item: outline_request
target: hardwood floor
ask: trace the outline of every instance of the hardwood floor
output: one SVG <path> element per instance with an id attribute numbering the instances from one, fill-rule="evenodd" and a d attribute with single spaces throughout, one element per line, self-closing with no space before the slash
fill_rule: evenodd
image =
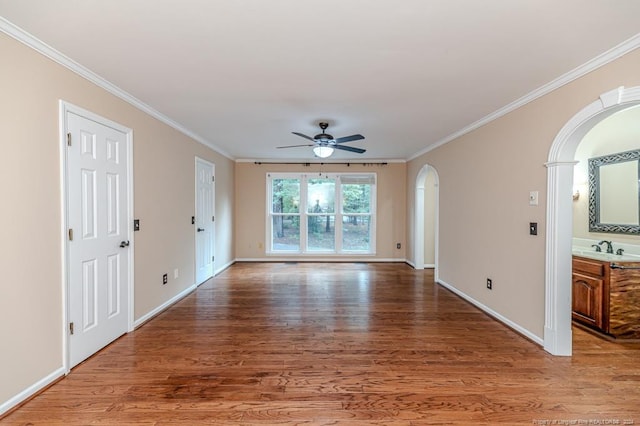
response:
<path id="1" fill-rule="evenodd" d="M 1 424 L 20 425 L 161 425 L 232 424 L 255 425 L 304 424 L 324 425 L 529 424 L 640 424 L 640 343 L 622 344 L 598 339 L 576 328 L 573 357 L 555 357 L 435 283 L 430 271 L 416 271 L 403 264 L 245 264 L 235 265 L 133 333 L 126 335 L 73 370 L 69 376 L 1 420 Z"/>

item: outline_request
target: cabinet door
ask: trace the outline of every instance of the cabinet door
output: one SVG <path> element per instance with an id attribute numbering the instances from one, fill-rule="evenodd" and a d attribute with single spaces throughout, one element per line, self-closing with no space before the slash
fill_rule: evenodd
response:
<path id="1" fill-rule="evenodd" d="M 603 330 L 603 302 L 604 278 L 598 278 L 578 273 L 573 273 L 572 280 L 572 312 L 573 319 L 584 324 Z"/>

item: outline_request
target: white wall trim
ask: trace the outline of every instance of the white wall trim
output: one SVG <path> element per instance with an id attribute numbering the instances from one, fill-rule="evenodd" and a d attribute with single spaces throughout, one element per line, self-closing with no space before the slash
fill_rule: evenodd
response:
<path id="1" fill-rule="evenodd" d="M 65 368 L 61 366 L 51 373 L 11 398 L 1 404 L 0 405 L 0 417 L 2 415 L 39 392 L 56 381 L 57 380 L 65 375 Z"/>
<path id="2" fill-rule="evenodd" d="M 95 73 L 82 65 L 76 62 L 34 36 L 20 28 L 4 18 L 0 16 L 0 31 L 1 31 L 24 44 L 57 63 L 63 66 L 101 88 L 178 131 L 204 145 L 216 151 L 220 154 L 232 160 L 232 156 L 224 150 L 153 108 Z"/>
<path id="3" fill-rule="evenodd" d="M 541 346 L 543 345 L 543 339 L 524 328 L 478 301 L 451 285 L 441 280 L 437 280 L 437 283 L 451 291 L 455 294 L 472 304 L 484 312 L 521 334 L 533 341 Z"/>
<path id="4" fill-rule="evenodd" d="M 194 283 L 192 285 L 157 307 L 146 314 L 142 316 L 135 321 L 134 326 L 136 328 L 148 321 L 174 304 L 194 291 L 197 287 Z"/>
<path id="5" fill-rule="evenodd" d="M 272 164 L 299 162 L 312 165 L 324 165 L 348 163 L 352 165 L 371 165 L 371 164 L 375 165 L 379 162 L 394 163 L 405 163 L 408 161 L 404 159 L 378 159 L 360 160 L 338 159 L 334 160 L 310 161 L 309 158 L 277 159 L 272 158 L 268 159 L 253 159 L 242 158 L 233 160 L 237 163 L 257 163 L 259 166 L 261 163 L 265 165 Z"/>
<path id="6" fill-rule="evenodd" d="M 218 275 L 223 272 L 237 262 L 237 259 L 234 259 L 219 267 L 218 269 L 214 270 L 214 277 Z"/>
<path id="7" fill-rule="evenodd" d="M 576 150 L 586 133 L 602 120 L 619 111 L 640 104 L 640 86 L 629 88 L 619 87 L 604 93 L 569 119 L 556 136 L 550 149 L 547 164 L 547 204 L 546 225 L 547 233 L 545 259 L 545 310 L 544 349 L 554 355 L 570 356 L 572 352 L 571 309 L 571 270 L 573 215 L 572 189 L 573 185 L 573 172 Z"/>
<path id="8" fill-rule="evenodd" d="M 68 224 L 67 209 L 67 146 L 63 141 L 66 137 L 67 128 L 66 121 L 67 116 L 65 103 L 59 99 L 58 111 L 59 129 L 59 159 L 60 209 L 60 257 L 61 273 L 60 277 L 61 293 L 60 305 L 62 308 L 60 337 L 62 344 L 62 359 L 64 373 L 68 372 L 69 356 L 68 330 L 67 327 L 69 315 L 68 308 L 68 278 L 69 270 L 68 266 L 67 239 Z"/>
<path id="9" fill-rule="evenodd" d="M 272 256 L 274 257 L 254 258 L 237 258 L 235 262 L 262 262 L 266 263 L 273 262 L 293 262 L 302 263 L 306 262 L 327 263 L 382 263 L 386 262 L 393 263 L 408 263 L 407 259 L 403 258 L 372 258 L 364 257 L 360 258 L 356 257 L 340 257 L 336 256 L 318 257 L 280 257 Z"/>
<path id="10" fill-rule="evenodd" d="M 421 169 L 416 179 L 416 185 L 414 201 L 415 204 L 413 226 L 414 230 L 413 235 L 414 235 L 413 242 L 414 248 L 413 259 L 416 270 L 419 265 L 424 264 L 424 221 L 425 214 L 424 210 L 424 197 L 426 176 L 428 173 L 429 166 L 425 165 Z"/>
<path id="11" fill-rule="evenodd" d="M 614 47 L 572 70 L 499 109 L 498 110 L 428 146 L 422 150 L 411 156 L 406 160 L 410 161 L 464 135 L 473 131 L 529 103 L 607 64 L 640 47 L 640 33 Z"/>

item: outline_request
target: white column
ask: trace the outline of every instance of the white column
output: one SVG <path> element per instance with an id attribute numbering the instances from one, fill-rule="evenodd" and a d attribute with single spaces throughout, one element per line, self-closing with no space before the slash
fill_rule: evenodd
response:
<path id="1" fill-rule="evenodd" d="M 571 307 L 572 239 L 572 226 L 573 216 L 572 193 L 573 171 L 576 162 L 555 162 L 547 163 L 547 219 L 545 309 L 544 349 L 553 355 L 570 356 L 572 351 Z"/>
<path id="2" fill-rule="evenodd" d="M 425 261 L 424 248 L 425 242 L 424 231 L 425 214 L 424 203 L 425 205 L 424 194 L 425 190 L 424 181 L 416 188 L 415 205 L 415 217 L 414 222 L 415 226 L 414 237 L 414 269 L 424 269 Z"/>

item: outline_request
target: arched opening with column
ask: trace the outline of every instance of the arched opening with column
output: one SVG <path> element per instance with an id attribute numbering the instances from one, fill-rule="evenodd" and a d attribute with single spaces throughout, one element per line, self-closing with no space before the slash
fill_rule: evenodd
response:
<path id="1" fill-rule="evenodd" d="M 555 138 L 550 150 L 547 164 L 547 224 L 545 287 L 545 309 L 544 348 L 552 354 L 570 356 L 572 352 L 571 310 L 571 279 L 573 222 L 572 201 L 573 173 L 576 149 L 588 131 L 601 121 L 619 111 L 640 104 L 640 87 L 626 88 L 620 87 L 603 94 L 572 117 L 563 127 Z"/>

